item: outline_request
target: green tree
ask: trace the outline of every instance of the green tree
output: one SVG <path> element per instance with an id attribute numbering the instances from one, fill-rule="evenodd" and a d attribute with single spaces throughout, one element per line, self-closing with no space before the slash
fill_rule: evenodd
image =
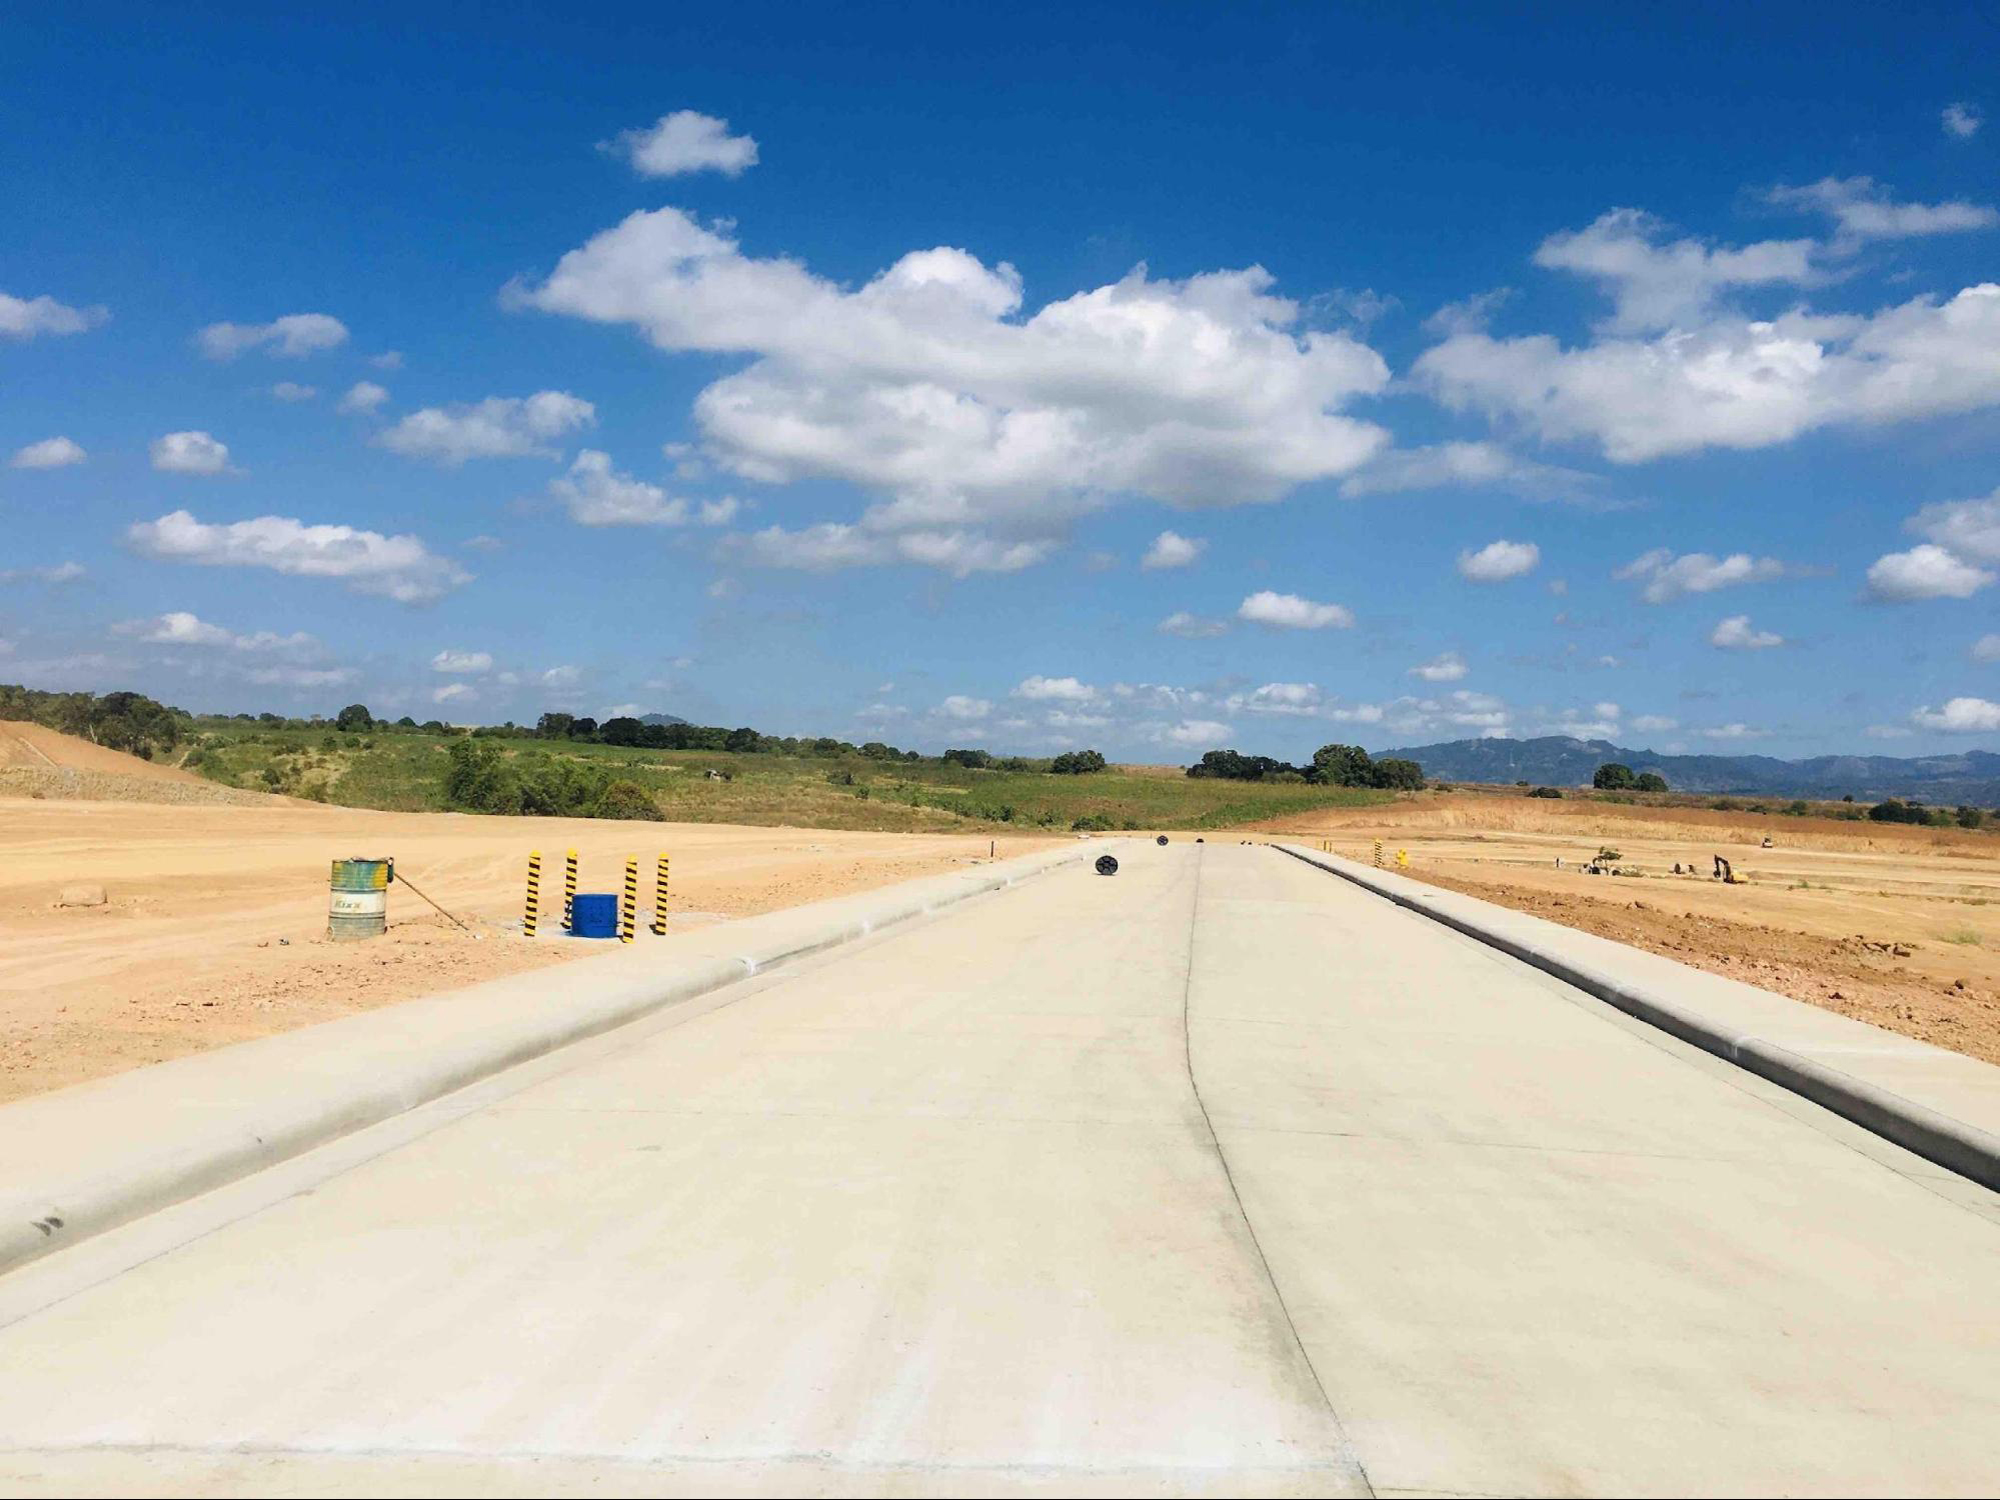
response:
<path id="1" fill-rule="evenodd" d="M 1373 763 L 1367 752 L 1360 746 L 1334 743 L 1325 745 L 1314 752 L 1310 778 L 1322 784 L 1349 787 L 1365 787 L 1373 784 Z"/>
<path id="2" fill-rule="evenodd" d="M 1958 827 L 1969 829 L 1977 829 L 1984 825 L 1986 815 L 1983 810 L 1977 807 L 1966 805 L 1962 805 L 1956 808 L 1954 816 Z"/>
<path id="3" fill-rule="evenodd" d="M 373 727 L 373 717 L 365 705 L 357 703 L 348 705 L 341 710 L 335 720 L 335 727 L 341 731 L 350 732 L 366 731 Z"/>
<path id="4" fill-rule="evenodd" d="M 543 739 L 567 739 L 576 720 L 573 715 L 561 712 L 545 712 L 539 716 L 535 732 L 536 736 Z"/>
<path id="5" fill-rule="evenodd" d="M 1599 765 L 1593 777 L 1592 787 L 1602 790 L 1632 790 L 1636 788 L 1637 778 L 1630 767 L 1621 763 L 1611 762 Z"/>
<path id="6" fill-rule="evenodd" d="M 1634 789 L 1641 792 L 1662 793 L 1669 791 L 1669 784 L 1659 772 L 1649 770 L 1638 774 L 1634 784 Z"/>
<path id="7" fill-rule="evenodd" d="M 1108 762 L 1101 753 L 1093 749 L 1065 752 L 1054 757 L 1049 766 L 1050 773 L 1061 775 L 1076 775 L 1091 774 L 1105 770 Z"/>
<path id="8" fill-rule="evenodd" d="M 1380 788 L 1395 790 L 1422 790 L 1424 783 L 1424 773 L 1419 763 L 1403 758 L 1390 757 L 1372 762 L 1370 785 Z"/>

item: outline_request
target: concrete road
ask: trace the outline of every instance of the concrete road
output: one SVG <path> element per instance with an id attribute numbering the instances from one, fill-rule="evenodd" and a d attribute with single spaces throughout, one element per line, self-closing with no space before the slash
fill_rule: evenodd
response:
<path id="1" fill-rule="evenodd" d="M 448 1493 L 1986 1493 L 2000 1480 L 2000 1200 L 1522 966 L 1273 851 L 1220 844 L 1133 848 L 1114 880 L 1072 868 L 562 1052 L 0 1279 L 0 1486 L 43 1492 Z"/>

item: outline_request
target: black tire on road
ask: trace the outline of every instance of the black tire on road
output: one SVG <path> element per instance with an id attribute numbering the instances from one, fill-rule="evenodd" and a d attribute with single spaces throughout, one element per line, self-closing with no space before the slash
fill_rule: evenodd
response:
<path id="1" fill-rule="evenodd" d="M 1113 856 L 1106 854 L 1099 857 L 1095 863 L 1095 869 L 1100 876 L 1111 876 L 1116 874 L 1119 867 L 1118 862 Z"/>

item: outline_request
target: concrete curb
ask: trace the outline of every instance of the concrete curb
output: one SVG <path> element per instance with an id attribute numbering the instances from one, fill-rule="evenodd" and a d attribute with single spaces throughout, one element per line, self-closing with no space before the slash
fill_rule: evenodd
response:
<path id="1" fill-rule="evenodd" d="M 1093 842 L 728 923 L 688 935 L 667 958 L 649 946 L 513 976 L 147 1067 L 0 1107 L 0 1273 L 443 1096 L 492 1074 L 765 971 L 1100 853 L 1106 843 Z"/>
<path id="2" fill-rule="evenodd" d="M 1276 843 L 1281 852 L 1370 891 L 1544 971 L 1663 1031 L 1777 1084 L 1926 1159 L 1996 1191 L 2000 1191 L 2000 1136 L 1754 1035 L 1740 1033 L 1645 986 L 1614 975 L 1545 946 L 1508 935 L 1440 904 L 1438 898 L 1457 894 L 1437 891 L 1397 877 L 1382 875 L 1342 858 Z M 1466 896 L 1455 899 L 1478 906 L 1488 905 Z"/>

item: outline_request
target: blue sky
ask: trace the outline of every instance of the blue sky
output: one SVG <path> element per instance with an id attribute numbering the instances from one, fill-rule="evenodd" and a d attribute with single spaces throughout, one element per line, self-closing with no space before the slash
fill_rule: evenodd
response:
<path id="1" fill-rule="evenodd" d="M 175 28 L 152 10 L 87 7 L 13 23 L 0 86 L 0 680 L 103 690 L 132 685 L 196 710 L 374 711 L 471 722 L 640 707 L 773 731 L 1181 761 L 1220 744 L 1297 759 L 1331 738 L 1384 747 L 1491 733 L 1581 732 L 1663 750 L 1918 753 L 2000 742 L 2000 125 L 2000 35 L 1989 7 L 1763 7 L 1746 17 L 1288 8 L 1145 8 L 731 7 L 726 15 L 401 6 L 314 24 L 248 7 Z"/>

